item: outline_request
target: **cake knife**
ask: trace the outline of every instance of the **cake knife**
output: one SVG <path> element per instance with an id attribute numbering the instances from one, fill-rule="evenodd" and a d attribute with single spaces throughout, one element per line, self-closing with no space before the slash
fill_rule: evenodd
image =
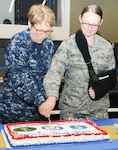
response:
<path id="1" fill-rule="evenodd" d="M 49 115 L 48 120 L 50 124 L 51 122 L 50 116 Z"/>

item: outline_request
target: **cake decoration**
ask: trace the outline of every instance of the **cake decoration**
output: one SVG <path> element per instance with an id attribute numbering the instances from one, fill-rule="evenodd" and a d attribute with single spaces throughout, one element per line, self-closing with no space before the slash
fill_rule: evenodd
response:
<path id="1" fill-rule="evenodd" d="M 51 123 L 45 122 L 25 122 L 9 124 L 4 125 L 4 129 L 2 133 L 3 133 L 5 140 L 8 145 L 8 147 L 16 147 L 35 146 L 41 146 L 53 144 L 59 144 L 82 143 L 89 142 L 104 141 L 108 141 L 109 139 L 109 134 L 98 127 L 96 124 L 89 120 L 85 120 L 79 119 L 77 120 L 66 120 L 52 121 Z"/>

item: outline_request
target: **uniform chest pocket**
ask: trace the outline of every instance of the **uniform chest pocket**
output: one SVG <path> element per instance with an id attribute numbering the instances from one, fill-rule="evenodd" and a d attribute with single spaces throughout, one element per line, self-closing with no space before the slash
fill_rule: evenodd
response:
<path id="1" fill-rule="evenodd" d="M 32 67 L 36 67 L 37 65 L 37 61 L 34 59 L 30 59 L 29 62 L 29 66 Z"/>
<path id="2" fill-rule="evenodd" d="M 82 65 L 82 67 L 84 63 L 85 65 L 85 63 L 82 56 L 77 54 L 71 54 L 69 59 L 69 63 L 71 67 L 74 66 L 74 67 Z"/>

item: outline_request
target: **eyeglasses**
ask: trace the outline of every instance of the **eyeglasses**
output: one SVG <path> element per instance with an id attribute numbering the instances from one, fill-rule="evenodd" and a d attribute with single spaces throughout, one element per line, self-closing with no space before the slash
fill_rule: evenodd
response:
<path id="1" fill-rule="evenodd" d="M 37 29 L 33 24 L 33 26 L 37 33 L 41 35 L 45 33 L 46 35 L 53 32 L 53 30 L 49 30 Z"/>
<path id="2" fill-rule="evenodd" d="M 87 27 L 92 26 L 90 27 L 96 29 L 101 25 L 96 24 L 92 24 L 84 22 L 80 23 L 85 27 Z"/>

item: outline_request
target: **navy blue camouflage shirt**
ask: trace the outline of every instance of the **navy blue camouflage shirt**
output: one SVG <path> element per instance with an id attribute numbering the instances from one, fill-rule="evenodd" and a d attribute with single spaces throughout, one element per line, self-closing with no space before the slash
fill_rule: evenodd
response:
<path id="1" fill-rule="evenodd" d="M 32 41 L 30 35 L 30 30 L 28 29 L 26 30 L 16 34 L 12 37 L 10 42 L 6 50 L 6 71 L 4 79 L 4 84 L 1 90 L 0 91 L 0 119 L 1 119 L 3 123 L 11 122 L 28 121 L 37 121 L 41 120 L 41 116 L 38 111 L 38 106 L 39 106 L 46 100 L 45 97 L 45 93 L 43 85 L 43 78 L 44 76 L 47 72 L 49 68 L 52 58 L 54 54 L 54 47 L 53 42 L 49 39 L 44 40 L 43 43 L 39 44 Z"/>

